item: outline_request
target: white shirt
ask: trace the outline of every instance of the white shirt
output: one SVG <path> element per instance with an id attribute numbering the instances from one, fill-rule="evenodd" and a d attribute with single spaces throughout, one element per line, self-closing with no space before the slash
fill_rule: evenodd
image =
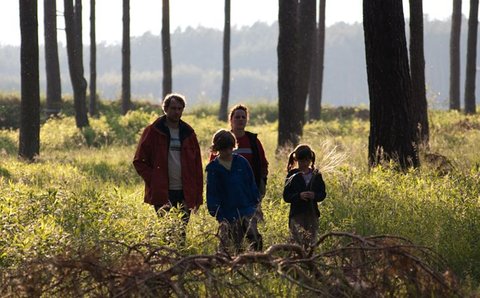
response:
<path id="1" fill-rule="evenodd" d="M 169 190 L 182 190 L 181 169 L 181 144 L 179 136 L 179 128 L 169 128 L 170 134 L 170 141 L 168 157 L 168 164 L 169 186 Z"/>

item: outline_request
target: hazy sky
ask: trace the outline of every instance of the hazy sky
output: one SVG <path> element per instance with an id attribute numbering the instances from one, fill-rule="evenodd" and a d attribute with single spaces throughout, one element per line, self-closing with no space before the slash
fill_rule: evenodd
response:
<path id="1" fill-rule="evenodd" d="M 183 29 L 189 26 L 195 27 L 200 26 L 222 29 L 223 25 L 224 0 L 170 0 L 170 12 L 171 30 Z M 278 19 L 278 0 L 231 0 L 231 14 L 232 25 L 239 27 L 252 24 L 259 20 L 270 24 Z M 115 43 L 121 41 L 122 9 L 121 0 L 97 0 L 97 42 Z M 131 36 L 138 36 L 148 31 L 159 35 L 161 28 L 161 0 L 131 0 Z M 18 0 L 0 0 L 0 45 L 12 44 L 17 46 L 20 42 L 20 38 Z M 362 21 L 362 0 L 327 0 L 326 17 L 327 26 L 340 21 L 350 23 Z M 452 0 L 424 0 L 424 13 L 431 19 L 446 19 L 450 17 L 452 6 Z M 84 43 L 88 45 L 89 19 L 89 1 L 83 1 L 84 33 Z M 43 1 L 38 1 L 40 42 L 43 43 Z M 57 9 L 60 13 L 58 18 L 58 27 L 63 29 L 64 25 L 63 17 L 60 15 L 63 10 L 63 1 L 57 1 Z M 467 17 L 469 5 L 468 1 L 463 1 L 463 12 Z M 404 0 L 405 14 L 408 18 L 408 1 Z M 58 39 L 63 42 L 64 36 L 60 30 Z"/>

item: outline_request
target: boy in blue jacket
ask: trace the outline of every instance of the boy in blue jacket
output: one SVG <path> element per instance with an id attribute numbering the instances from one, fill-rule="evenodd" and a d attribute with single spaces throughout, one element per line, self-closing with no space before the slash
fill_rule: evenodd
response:
<path id="1" fill-rule="evenodd" d="M 215 216 L 219 224 L 219 228 L 218 235 L 220 239 L 220 247 L 222 251 L 226 252 L 227 248 L 233 243 L 236 254 L 241 251 L 243 238 L 247 238 L 249 245 L 249 249 L 257 250 L 262 250 L 262 237 L 259 233 L 257 227 L 257 221 L 254 216 L 259 200 L 259 193 L 257 188 L 252 170 L 247 160 L 242 156 L 232 153 L 236 143 L 234 135 L 229 131 L 222 129 L 214 133 L 211 149 L 214 152 L 218 152 L 218 156 L 208 164 L 206 168 L 207 174 L 207 205 L 210 215 Z"/>

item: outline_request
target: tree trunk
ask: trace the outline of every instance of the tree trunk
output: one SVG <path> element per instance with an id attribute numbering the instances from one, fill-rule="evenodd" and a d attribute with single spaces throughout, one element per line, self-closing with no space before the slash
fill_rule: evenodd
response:
<path id="1" fill-rule="evenodd" d="M 410 64 L 412 87 L 412 101 L 410 105 L 412 109 L 411 114 L 416 128 L 415 137 L 417 141 L 417 145 L 424 145 L 428 147 L 429 137 L 428 104 L 427 106 L 425 83 L 425 70 L 424 47 L 423 11 L 423 0 L 410 0 Z"/>
<path id="2" fill-rule="evenodd" d="M 475 114 L 476 112 L 475 82 L 476 78 L 476 58 L 477 42 L 478 20 L 478 12 L 479 0 L 470 0 L 470 9 L 468 25 L 467 53 L 466 68 L 465 98 L 465 114 Z"/>
<path id="3" fill-rule="evenodd" d="M 419 162 L 417 153 L 414 147 L 414 125 L 409 114 L 410 110 L 409 103 L 411 102 L 412 88 L 409 70 L 402 2 L 401 0 L 370 0 L 363 2 L 363 19 L 368 81 L 370 101 L 370 130 L 368 156 L 369 155 L 369 166 L 375 166 L 385 160 L 396 160 L 402 169 L 412 166 L 418 166 Z"/>
<path id="4" fill-rule="evenodd" d="M 297 0 L 279 0 L 279 16 L 278 20 L 279 26 L 279 35 L 277 48 L 278 62 L 278 94 L 279 98 L 278 102 L 279 108 L 278 112 L 279 116 L 278 129 L 278 149 L 287 146 L 297 144 L 299 140 L 299 136 L 295 133 L 294 124 L 292 117 L 292 113 L 295 109 L 295 81 L 297 68 L 296 67 L 297 47 L 296 49 L 297 39 L 297 21 L 296 16 L 297 4 Z"/>
<path id="5" fill-rule="evenodd" d="M 89 126 L 86 104 L 86 92 L 87 84 L 84 77 L 83 60 L 82 26 L 82 9 L 81 0 L 75 0 L 75 10 L 73 4 L 73 0 L 64 0 L 64 5 L 65 27 L 66 35 L 68 60 L 70 76 L 74 94 L 74 102 L 76 126 L 79 128 Z"/>
<path id="6" fill-rule="evenodd" d="M 131 69 L 130 60 L 130 0 L 123 0 L 123 32 L 122 55 L 122 113 L 125 115 L 131 108 L 131 90 L 130 73 Z"/>
<path id="7" fill-rule="evenodd" d="M 89 85 L 90 93 L 89 112 L 91 116 L 97 115 L 98 109 L 97 110 L 96 81 L 96 74 L 97 76 L 96 69 L 96 18 L 95 14 L 96 10 L 95 6 L 96 6 L 95 0 L 90 0 L 90 83 Z"/>
<path id="8" fill-rule="evenodd" d="M 37 1 L 33 0 L 20 1 L 20 20 L 21 42 L 21 108 L 19 140 L 19 156 L 28 160 L 33 161 L 39 153 L 40 141 L 39 137 L 40 129 L 40 107 L 39 84 L 39 55 L 38 34 Z"/>
<path id="9" fill-rule="evenodd" d="M 230 20 L 231 0 L 225 0 L 225 14 L 223 48 L 223 72 L 222 89 L 221 102 L 220 106 L 218 119 L 222 121 L 227 121 L 227 113 L 229 98 L 230 76 Z"/>
<path id="10" fill-rule="evenodd" d="M 451 21 L 450 46 L 450 90 L 449 109 L 460 111 L 460 39 L 461 33 L 462 11 L 462 0 L 453 0 L 453 7 Z"/>
<path id="11" fill-rule="evenodd" d="M 56 10 L 56 0 L 44 0 L 44 20 L 45 56 L 47 98 L 46 99 L 46 110 L 45 110 L 47 117 L 56 116 L 60 113 L 62 107 L 61 88 L 61 83 L 59 61 L 58 52 L 57 33 Z"/>
<path id="12" fill-rule="evenodd" d="M 312 55 L 312 50 L 314 38 L 316 19 L 316 1 L 306 0 L 300 0 L 298 6 L 297 20 L 298 24 L 297 63 L 298 70 L 296 78 L 295 93 L 295 99 L 296 103 L 293 118 L 295 133 L 300 137 L 303 133 L 303 126 L 305 122 L 305 113 L 306 103 L 310 78 Z"/>
<path id="13" fill-rule="evenodd" d="M 316 33 L 316 37 L 313 42 L 311 74 L 309 92 L 309 121 L 320 120 L 321 110 L 322 95 L 323 83 L 324 62 L 325 40 L 325 16 L 326 0 L 320 0 L 319 5 L 319 16 L 318 27 Z"/>
<path id="14" fill-rule="evenodd" d="M 172 92 L 172 61 L 171 56 L 170 33 L 169 8 L 169 0 L 163 0 L 162 13 L 162 28 L 161 32 L 162 38 L 162 43 L 163 65 L 163 96 L 164 96 Z"/>

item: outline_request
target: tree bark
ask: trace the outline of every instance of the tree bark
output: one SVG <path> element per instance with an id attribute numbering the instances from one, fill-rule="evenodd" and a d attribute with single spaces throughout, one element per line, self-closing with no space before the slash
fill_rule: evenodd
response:
<path id="1" fill-rule="evenodd" d="M 305 122 L 305 112 L 307 96 L 309 87 L 311 67 L 312 57 L 312 51 L 316 22 L 316 1 L 306 0 L 301 0 L 298 5 L 297 21 L 298 23 L 297 64 L 298 71 L 296 76 L 295 97 L 296 103 L 293 118 L 295 133 L 300 137 L 303 133 L 303 126 Z"/>
<path id="2" fill-rule="evenodd" d="M 470 0 L 470 8 L 468 26 L 467 53 L 466 68 L 465 95 L 465 114 L 476 114 L 476 106 L 475 85 L 477 65 L 476 66 L 477 46 L 478 18 L 478 12 L 479 0 Z"/>
<path id="3" fill-rule="evenodd" d="M 278 64 L 278 93 L 279 99 L 278 103 L 279 107 L 278 114 L 279 114 L 278 131 L 278 149 L 287 146 L 297 144 L 300 136 L 295 133 L 294 124 L 292 120 L 292 113 L 295 109 L 295 81 L 297 69 L 296 64 L 297 50 L 296 46 L 297 42 L 297 16 L 296 12 L 297 8 L 297 0 L 279 0 L 279 16 L 278 20 L 279 26 L 279 35 L 277 48 Z"/>
<path id="4" fill-rule="evenodd" d="M 401 169 L 405 169 L 411 166 L 415 167 L 419 165 L 418 155 L 414 147 L 414 132 L 415 128 L 411 118 L 409 103 L 411 102 L 412 88 L 409 70 L 402 0 L 370 0 L 363 2 L 363 18 L 368 81 L 370 101 L 370 130 L 368 154 L 370 166 L 378 165 L 384 161 L 393 160 L 397 162 Z"/>
<path id="5" fill-rule="evenodd" d="M 462 13 L 462 0 L 453 0 L 453 5 L 451 21 L 450 46 L 450 72 L 449 109 L 460 111 L 460 42 L 461 31 Z"/>
<path id="6" fill-rule="evenodd" d="M 324 62 L 325 40 L 325 18 L 326 0 L 320 0 L 319 5 L 319 17 L 318 26 L 313 44 L 311 70 L 311 74 L 309 92 L 309 121 L 320 120 L 321 110 L 322 95 L 323 83 Z"/>
<path id="7" fill-rule="evenodd" d="M 84 77 L 83 60 L 82 26 L 82 9 L 81 0 L 75 0 L 75 10 L 73 6 L 73 0 L 64 0 L 64 5 L 65 27 L 66 35 L 68 60 L 70 76 L 74 94 L 74 102 L 76 126 L 79 128 L 89 126 L 86 104 L 86 92 L 87 84 Z"/>
<path id="8" fill-rule="evenodd" d="M 162 28 L 161 33 L 162 37 L 163 71 L 163 96 L 164 96 L 172 92 L 172 60 L 171 56 L 170 33 L 169 8 L 169 0 L 163 0 L 162 13 Z"/>
<path id="9" fill-rule="evenodd" d="M 90 91 L 89 112 L 91 116 L 96 116 L 98 111 L 97 107 L 97 103 L 96 78 L 97 74 L 96 69 L 96 10 L 95 6 L 96 6 L 95 0 L 90 0 L 90 82 L 89 87 Z"/>
<path id="10" fill-rule="evenodd" d="M 427 106 L 425 83 L 425 69 L 424 46 L 423 6 L 423 0 L 410 0 L 410 64 L 412 87 L 412 101 L 410 105 L 412 109 L 411 114 L 416 128 L 415 137 L 417 141 L 417 145 L 423 145 L 428 147 L 429 137 L 428 104 Z"/>
<path id="11" fill-rule="evenodd" d="M 227 113 L 229 98 L 230 76 L 230 22 L 231 0 L 225 0 L 225 18 L 224 23 L 223 56 L 223 70 L 222 91 L 220 107 L 219 112 L 218 119 L 222 121 L 227 121 Z"/>
<path id="12" fill-rule="evenodd" d="M 56 116 L 60 113 L 62 107 L 61 88 L 61 83 L 58 50 L 57 33 L 56 10 L 56 0 L 44 0 L 44 20 L 45 56 L 46 82 L 46 112 L 47 117 Z"/>
<path id="13" fill-rule="evenodd" d="M 122 60 L 122 113 L 125 115 L 131 108 L 131 88 L 130 73 L 131 69 L 130 58 L 130 0 L 123 0 L 123 27 Z"/>
<path id="14" fill-rule="evenodd" d="M 32 162 L 39 153 L 40 143 L 39 132 L 40 134 L 40 107 L 39 84 L 39 55 L 38 34 L 37 1 L 32 0 L 19 1 L 20 9 L 21 52 L 21 108 L 19 140 L 19 156 Z"/>

